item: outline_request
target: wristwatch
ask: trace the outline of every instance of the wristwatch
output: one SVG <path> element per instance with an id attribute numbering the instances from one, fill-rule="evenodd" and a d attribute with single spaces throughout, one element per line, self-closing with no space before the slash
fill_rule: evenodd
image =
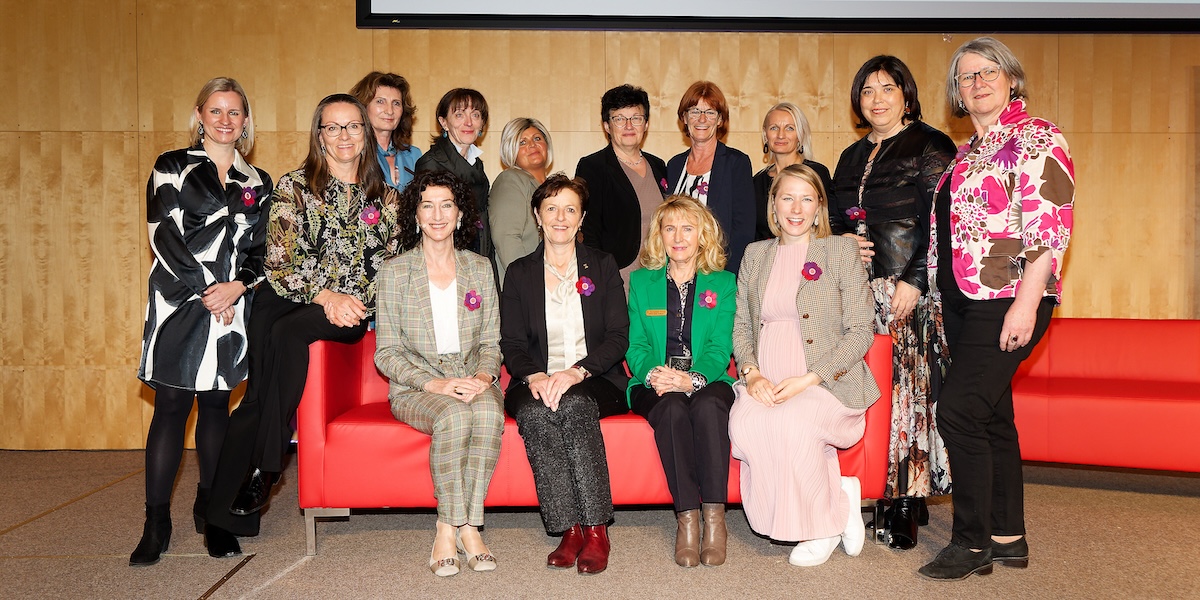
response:
<path id="1" fill-rule="evenodd" d="M 580 365 L 576 364 L 571 367 L 580 371 L 584 379 L 586 379 L 592 375 L 587 369 Z"/>
<path id="2" fill-rule="evenodd" d="M 752 369 L 757 371 L 758 367 L 753 365 L 743 367 L 740 371 L 740 376 L 744 379 L 749 375 Z"/>

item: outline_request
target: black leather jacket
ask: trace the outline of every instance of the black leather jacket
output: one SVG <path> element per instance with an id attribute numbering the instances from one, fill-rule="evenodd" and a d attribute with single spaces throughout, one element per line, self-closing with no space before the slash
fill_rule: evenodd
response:
<path id="1" fill-rule="evenodd" d="M 957 148 L 947 135 L 917 120 L 898 134 L 883 141 L 862 190 L 861 204 L 859 191 L 870 154 L 875 145 L 865 136 L 842 152 L 834 176 L 834 191 L 830 199 L 830 223 L 834 234 L 855 233 L 857 222 L 851 219 L 847 211 L 860 206 L 866 211 L 867 236 L 874 244 L 874 255 L 869 271 L 872 278 L 896 276 L 923 292 L 927 291 L 926 271 L 930 213 L 933 203 L 933 192 L 942 174 L 952 161 Z"/>

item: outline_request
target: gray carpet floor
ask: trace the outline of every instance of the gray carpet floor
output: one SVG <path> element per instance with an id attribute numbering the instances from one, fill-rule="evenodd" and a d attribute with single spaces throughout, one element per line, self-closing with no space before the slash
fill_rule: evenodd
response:
<path id="1" fill-rule="evenodd" d="M 925 581 L 914 573 L 948 541 L 951 515 L 947 498 L 931 504 L 931 521 L 915 550 L 897 553 L 869 542 L 859 558 L 846 557 L 839 548 L 824 566 L 801 569 L 786 564 L 788 549 L 753 535 L 740 509 L 730 509 L 729 561 L 723 567 L 683 569 L 673 564 L 674 518 L 669 508 L 618 510 L 611 532 L 613 551 L 609 570 L 593 577 L 544 568 L 545 556 L 558 540 L 545 535 L 536 511 L 489 511 L 484 535 L 501 566 L 493 573 L 464 572 L 447 580 L 434 577 L 426 568 L 435 518 L 432 511 L 355 513 L 350 519 L 318 522 L 318 556 L 306 557 L 303 520 L 297 507 L 294 466 L 288 472 L 264 518 L 261 535 L 242 539 L 243 557 L 216 560 L 207 556 L 200 536 L 193 532 L 190 511 L 197 475 L 194 452 L 187 452 L 175 494 L 174 531 L 169 552 L 157 566 L 131 569 L 126 562 L 141 533 L 143 498 L 142 452 L 46 452 L 0 451 L 0 598 L 809 598 L 1082 598 L 1200 598 L 1200 548 L 1194 536 L 1200 507 L 1200 476 L 1040 465 L 1026 465 L 1026 502 L 1032 566 L 1025 570 L 996 567 L 994 574 L 951 583 Z"/>

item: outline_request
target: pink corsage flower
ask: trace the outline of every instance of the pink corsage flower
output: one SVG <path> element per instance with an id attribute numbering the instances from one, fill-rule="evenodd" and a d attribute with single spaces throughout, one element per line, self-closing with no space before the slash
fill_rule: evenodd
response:
<path id="1" fill-rule="evenodd" d="M 700 304 L 707 309 L 712 309 L 716 307 L 717 303 L 717 294 L 711 290 L 705 290 L 700 296 Z"/>
<path id="2" fill-rule="evenodd" d="M 709 183 L 705 181 L 700 183 L 697 187 L 698 193 L 701 195 L 707 195 L 709 187 Z"/>
<path id="3" fill-rule="evenodd" d="M 257 195 L 254 189 L 249 187 L 244 187 L 241 193 L 241 196 L 244 206 L 249 207 L 254 205 L 257 197 Z"/>
<path id="4" fill-rule="evenodd" d="M 848 208 L 845 212 L 849 219 L 854 220 L 865 220 L 866 216 L 866 211 L 862 207 L 854 206 L 855 207 Z"/>
<path id="5" fill-rule="evenodd" d="M 371 225 L 377 224 L 380 220 L 381 212 L 379 208 L 373 205 L 369 205 L 363 209 L 360 215 L 360 219 L 365 223 Z"/>
<path id="6" fill-rule="evenodd" d="M 665 191 L 668 187 L 668 183 L 665 177 L 661 178 L 659 183 L 661 188 Z"/>
<path id="7" fill-rule="evenodd" d="M 470 311 L 477 310 L 481 305 L 481 298 L 477 291 L 471 288 L 466 294 L 464 298 L 464 306 Z"/>
<path id="8" fill-rule="evenodd" d="M 810 281 L 814 281 L 818 280 L 823 272 L 817 263 L 810 261 L 804 264 L 802 271 L 804 278 Z"/>
<path id="9" fill-rule="evenodd" d="M 590 296 L 596 290 L 594 283 L 590 278 L 583 276 L 576 283 L 577 292 L 584 296 Z"/>

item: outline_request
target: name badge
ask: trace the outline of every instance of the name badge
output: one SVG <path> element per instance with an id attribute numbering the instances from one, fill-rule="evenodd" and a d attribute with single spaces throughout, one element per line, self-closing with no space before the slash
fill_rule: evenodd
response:
<path id="1" fill-rule="evenodd" d="M 667 316 L 667 309 L 650 309 L 645 311 L 645 315 L 650 317 Z"/>

